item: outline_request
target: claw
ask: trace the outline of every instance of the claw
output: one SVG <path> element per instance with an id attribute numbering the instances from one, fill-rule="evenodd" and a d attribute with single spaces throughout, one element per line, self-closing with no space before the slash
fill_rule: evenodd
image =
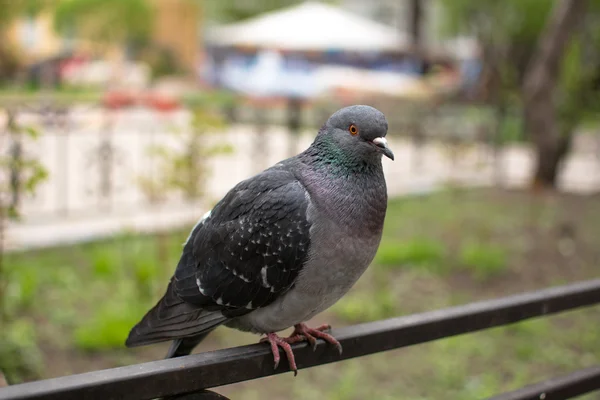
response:
<path id="1" fill-rule="evenodd" d="M 273 355 L 274 361 L 274 369 L 278 368 L 280 360 L 280 355 L 279 348 L 283 349 L 288 359 L 289 367 L 293 371 L 295 376 L 297 375 L 297 369 L 293 352 L 290 345 L 284 338 L 280 338 L 277 334 L 273 333 L 269 333 L 266 338 L 261 339 L 261 343 L 262 342 L 268 341 L 271 347 L 271 351 Z"/>
<path id="2" fill-rule="evenodd" d="M 260 342 L 269 342 L 274 359 L 274 370 L 279 366 L 280 358 L 279 347 L 284 351 L 288 359 L 290 370 L 294 371 L 294 376 L 297 376 L 297 368 L 293 351 L 290 345 L 298 342 L 307 341 L 311 347 L 313 351 L 316 351 L 318 337 L 335 346 L 341 356 L 342 352 L 342 345 L 331 335 L 323 331 L 330 331 L 331 326 L 327 324 L 322 325 L 316 328 L 310 328 L 302 323 L 294 326 L 294 331 L 289 337 L 283 338 L 274 333 L 269 333 L 266 337 L 261 339 Z"/>
<path id="3" fill-rule="evenodd" d="M 314 336 L 308 335 L 298 335 L 304 337 L 309 343 L 314 353 L 315 350 L 316 352 L 317 346 L 317 341 Z"/>
<path id="4" fill-rule="evenodd" d="M 342 352 L 342 347 L 340 343 L 333 336 L 329 334 L 324 332 L 330 330 L 332 326 L 325 324 L 315 328 L 310 328 L 304 324 L 296 324 L 294 333 L 289 337 L 301 336 L 305 337 L 308 342 L 313 346 L 313 351 L 316 350 L 316 344 L 317 346 L 316 338 L 320 338 L 324 340 L 330 344 L 334 345 L 338 351 L 341 356 Z"/>

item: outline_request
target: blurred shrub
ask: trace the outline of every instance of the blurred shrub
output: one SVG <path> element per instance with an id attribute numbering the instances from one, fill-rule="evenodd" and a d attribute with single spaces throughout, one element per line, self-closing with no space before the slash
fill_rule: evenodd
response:
<path id="1" fill-rule="evenodd" d="M 108 241 L 82 246 L 83 258 L 89 258 L 92 267 L 91 271 L 98 279 L 92 283 L 94 297 L 78 291 L 72 294 L 78 303 L 90 308 L 85 317 L 75 317 L 70 322 L 74 327 L 74 343 L 77 348 L 88 351 L 97 351 L 122 348 L 129 331 L 142 317 L 147 310 L 155 303 L 157 296 L 161 295 L 181 253 L 183 239 L 187 234 L 187 230 L 165 237 L 158 235 L 136 235 L 126 232 Z M 160 245 L 164 245 L 164 255 L 160 258 L 156 250 Z M 109 302 L 97 302 L 98 298 L 110 298 Z"/>
<path id="2" fill-rule="evenodd" d="M 155 17 L 155 13 L 150 2 L 143 0 L 63 0 L 56 2 L 54 13 L 54 27 L 60 32 L 67 35 L 75 31 L 79 38 L 85 38 L 96 44 L 117 43 L 128 43 L 145 40 L 150 37 Z"/>
<path id="3" fill-rule="evenodd" d="M 228 154 L 233 152 L 233 147 L 220 141 L 210 144 L 211 134 L 223 130 L 226 126 L 225 122 L 218 114 L 203 107 L 192 108 L 192 118 L 190 124 L 190 129 L 186 132 L 173 132 L 180 144 L 179 148 L 169 147 L 160 145 L 149 146 L 148 151 L 149 155 L 157 160 L 159 164 L 158 174 L 151 174 L 138 177 L 138 184 L 149 202 L 154 203 L 165 201 L 167 193 L 179 192 L 189 200 L 195 200 L 203 195 L 206 181 L 210 172 L 208 164 L 210 158 L 222 154 Z"/>
<path id="4" fill-rule="evenodd" d="M 442 272 L 443 266 L 443 261 L 446 256 L 446 249 L 441 242 L 426 238 L 416 238 L 401 242 L 385 242 L 381 244 L 375 259 L 377 264 L 390 268 L 408 266 L 426 269 L 436 272 Z"/>
<path id="5" fill-rule="evenodd" d="M 499 140 L 500 144 L 505 144 L 525 142 L 527 138 L 526 138 L 524 130 L 524 124 L 522 115 L 515 112 L 505 116 L 502 122 Z"/>
<path id="6" fill-rule="evenodd" d="M 494 245 L 479 243 L 475 241 L 467 241 L 461 245 L 459 256 L 459 261 L 462 267 L 473 273 L 475 278 L 483 280 L 496 276 L 507 268 L 507 256 L 506 251 L 502 248 Z"/>
<path id="7" fill-rule="evenodd" d="M 156 78 L 171 75 L 175 75 L 181 72 L 181 70 L 177 62 L 176 56 L 172 50 L 163 46 L 145 41 L 142 43 L 135 43 L 133 47 L 133 51 L 135 54 L 135 59 L 146 64 L 150 67 L 152 78 Z"/>
<path id="8" fill-rule="evenodd" d="M 125 301 L 120 295 L 118 300 L 112 301 L 104 304 L 91 315 L 90 319 L 86 321 L 77 327 L 74 333 L 74 340 L 77 347 L 83 350 L 90 351 L 96 351 L 122 348 L 130 330 L 143 316 L 144 310 L 132 299 Z"/>
<path id="9" fill-rule="evenodd" d="M 37 159 L 23 154 L 22 144 L 24 140 L 36 140 L 40 134 L 32 127 L 19 125 L 15 114 L 8 112 L 6 122 L 9 151 L 0 157 L 0 169 L 6 177 L 18 172 L 22 178 L 17 186 L 10 180 L 5 180 L 0 186 L 0 258 L 0 325 L 2 329 L 0 336 L 0 367 L 9 382 L 13 383 L 26 379 L 38 378 L 41 374 L 41 357 L 36 341 L 35 330 L 32 323 L 25 320 L 16 321 L 12 317 L 24 309 L 34 305 L 40 283 L 37 275 L 31 272 L 8 269 L 5 253 L 7 219 L 16 219 L 20 217 L 19 202 L 9 202 L 17 192 L 21 197 L 34 194 L 38 185 L 46 179 L 47 171 Z"/>
<path id="10" fill-rule="evenodd" d="M 226 107 L 235 105 L 237 104 L 237 100 L 236 96 L 229 92 L 224 90 L 213 90 L 211 91 L 206 91 L 189 93 L 184 95 L 181 100 L 184 105 L 192 109 L 221 110 Z"/>
<path id="11" fill-rule="evenodd" d="M 95 246 L 91 253 L 92 270 L 94 275 L 96 278 L 105 279 L 113 277 L 118 273 L 119 264 L 118 253 L 111 251 L 106 251 L 105 246 Z"/>
<path id="12" fill-rule="evenodd" d="M 26 310 L 34 305 L 40 285 L 40 276 L 30 271 L 23 271 L 21 272 L 14 269 L 6 272 L 7 278 L 6 297 L 4 300 L 4 313 L 9 317 Z"/>
<path id="13" fill-rule="evenodd" d="M 25 320 L 16 320 L 2 327 L 2 333 L 0 336 L 0 370 L 5 376 L 8 383 L 13 384 L 29 380 L 40 379 L 43 371 L 43 361 L 41 353 L 37 345 L 36 328 L 33 322 Z"/>
<path id="14" fill-rule="evenodd" d="M 156 284 L 160 279 L 163 274 L 159 264 L 156 259 L 153 258 L 140 256 L 141 257 L 133 261 L 133 272 L 135 281 L 140 294 L 146 298 L 151 298 Z"/>

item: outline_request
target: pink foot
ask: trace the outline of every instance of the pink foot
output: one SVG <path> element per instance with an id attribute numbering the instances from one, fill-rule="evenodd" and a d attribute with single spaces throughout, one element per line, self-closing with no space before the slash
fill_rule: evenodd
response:
<path id="1" fill-rule="evenodd" d="M 305 323 L 295 324 L 295 330 L 287 339 L 287 343 L 294 343 L 307 340 L 314 350 L 316 350 L 317 342 L 317 338 L 321 338 L 330 344 L 334 345 L 341 356 L 342 352 L 342 346 L 333 336 L 322 331 L 331 330 L 330 325 L 324 324 L 315 328 L 309 328 Z"/>
<path id="2" fill-rule="evenodd" d="M 298 375 L 297 374 L 297 368 L 294 355 L 290 345 L 287 340 L 287 338 L 283 338 L 279 337 L 276 333 L 268 333 L 266 338 L 262 338 L 259 342 L 264 342 L 268 341 L 270 343 L 271 349 L 274 359 L 274 369 L 277 369 L 280 361 L 280 353 L 278 347 L 281 347 L 285 352 L 288 359 L 290 370 L 294 371 L 294 376 Z"/>
<path id="3" fill-rule="evenodd" d="M 335 346 L 340 354 L 342 354 L 342 345 L 333 336 L 322 331 L 330 330 L 330 326 L 326 324 L 315 328 L 310 328 L 303 323 L 294 325 L 295 330 L 288 338 L 281 338 L 275 333 L 269 333 L 266 338 L 261 339 L 261 342 L 269 342 L 274 359 L 274 368 L 277 369 L 280 361 L 280 355 L 278 347 L 284 350 L 288 359 L 289 367 L 294 373 L 295 377 L 297 374 L 297 368 L 294 355 L 290 344 L 292 344 L 304 341 L 308 341 L 314 351 L 317 345 L 317 338 L 320 338 Z"/>

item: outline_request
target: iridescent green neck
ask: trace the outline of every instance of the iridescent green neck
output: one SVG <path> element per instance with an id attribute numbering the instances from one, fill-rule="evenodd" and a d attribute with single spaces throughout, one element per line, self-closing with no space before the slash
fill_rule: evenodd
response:
<path id="1" fill-rule="evenodd" d="M 326 169 L 330 172 L 336 174 L 346 175 L 350 173 L 365 173 L 373 167 L 368 162 L 355 155 L 340 148 L 329 135 L 320 135 L 307 151 L 305 154 L 313 160 L 313 165 L 319 169 Z"/>

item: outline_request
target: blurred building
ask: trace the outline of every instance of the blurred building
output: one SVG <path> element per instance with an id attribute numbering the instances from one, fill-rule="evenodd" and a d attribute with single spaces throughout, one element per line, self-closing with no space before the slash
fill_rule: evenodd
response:
<path id="1" fill-rule="evenodd" d="M 65 37 L 54 30 L 52 9 L 31 17 L 24 17 L 16 21 L 9 30 L 8 38 L 19 50 L 24 60 L 28 63 L 34 63 L 51 58 L 63 53 L 85 53 L 90 52 L 109 59 L 119 57 L 125 50 L 116 46 L 110 47 L 97 45 L 76 37 Z M 156 11 L 151 38 L 154 43 L 170 50 L 184 70 L 193 71 L 197 65 L 197 58 L 201 41 L 200 34 L 201 16 L 200 1 L 178 0 L 145 0 L 154 4 Z"/>
<path id="2" fill-rule="evenodd" d="M 34 17 L 24 17 L 16 21 L 10 28 L 8 32 L 8 40 L 21 51 L 21 55 L 25 57 L 27 61 L 36 61 L 53 56 L 60 52 L 68 44 L 53 30 L 53 21 L 52 14 L 47 11 Z"/>
<path id="3" fill-rule="evenodd" d="M 154 42 L 165 47 L 170 49 L 175 55 L 181 67 L 188 71 L 192 71 L 196 69 L 201 45 L 202 41 L 200 35 L 201 31 L 202 11 L 198 1 L 180 0 L 151 0 L 155 3 L 156 11 L 156 19 L 153 34 L 153 38 Z"/>

